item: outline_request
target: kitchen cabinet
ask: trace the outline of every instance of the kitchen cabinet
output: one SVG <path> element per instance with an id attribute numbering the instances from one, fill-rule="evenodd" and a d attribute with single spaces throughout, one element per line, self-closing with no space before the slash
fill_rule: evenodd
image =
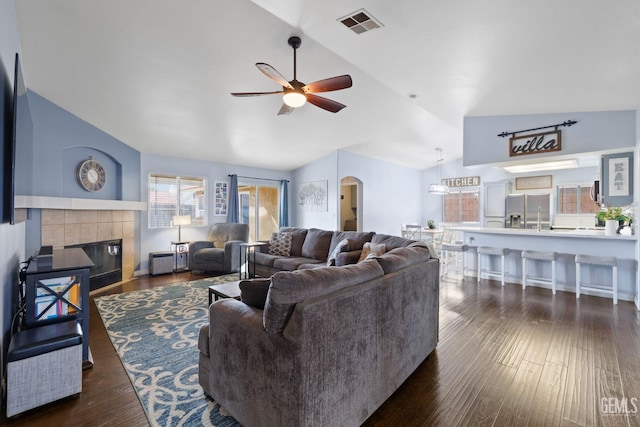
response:
<path id="1" fill-rule="evenodd" d="M 495 220 L 502 219 L 502 224 L 504 224 L 504 220 L 506 216 L 505 200 L 507 195 L 511 192 L 512 185 L 511 181 L 504 180 L 495 182 L 487 183 L 484 186 L 484 213 L 485 221 L 491 218 Z"/>

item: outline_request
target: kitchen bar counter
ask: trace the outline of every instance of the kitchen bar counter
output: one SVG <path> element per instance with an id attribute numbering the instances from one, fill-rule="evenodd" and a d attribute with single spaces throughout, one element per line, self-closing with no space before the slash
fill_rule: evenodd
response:
<path id="1" fill-rule="evenodd" d="M 464 235 L 464 242 L 473 247 L 485 246 L 504 247 L 513 250 L 508 257 L 508 277 L 507 282 L 521 284 L 522 267 L 521 250 L 554 251 L 559 253 L 557 264 L 557 289 L 575 293 L 575 254 L 581 254 L 599 256 L 616 256 L 618 260 L 618 285 L 619 299 L 634 301 L 637 294 L 637 272 L 636 251 L 637 235 L 626 236 L 622 235 L 606 236 L 603 230 L 536 230 L 489 228 L 457 227 L 455 230 Z M 583 276 L 594 283 L 609 283 L 611 279 L 610 268 L 592 266 L 583 268 Z M 550 263 L 539 263 L 539 265 L 533 265 L 531 273 L 538 276 L 550 277 Z M 470 273 L 475 275 L 477 270 L 477 258 L 474 251 L 467 255 L 467 263 Z M 599 295 L 598 293 L 590 292 L 588 294 Z M 585 273 L 589 267 L 589 274 Z"/>
<path id="2" fill-rule="evenodd" d="M 634 242 L 638 239 L 636 235 L 617 235 L 611 236 L 605 235 L 603 229 L 558 229 L 537 231 L 532 229 L 481 228 L 467 227 L 455 227 L 454 230 L 465 232 L 481 233 L 488 234 L 515 235 L 519 236 L 556 237 L 582 238 L 593 239 L 604 239 L 618 241 L 628 240 Z"/>

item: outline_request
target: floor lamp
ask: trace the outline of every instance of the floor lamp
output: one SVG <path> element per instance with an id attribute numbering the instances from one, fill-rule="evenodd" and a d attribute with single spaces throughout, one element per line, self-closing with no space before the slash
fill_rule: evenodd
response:
<path id="1" fill-rule="evenodd" d="M 175 215 L 177 216 L 173 216 L 173 226 L 177 225 L 179 230 L 179 235 L 178 242 L 182 242 L 181 237 L 181 226 L 184 225 L 191 225 L 191 216 L 189 215 Z"/>

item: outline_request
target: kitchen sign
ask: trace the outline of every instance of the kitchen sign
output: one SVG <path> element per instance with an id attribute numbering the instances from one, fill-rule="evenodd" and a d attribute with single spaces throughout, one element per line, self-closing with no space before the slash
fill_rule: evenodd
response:
<path id="1" fill-rule="evenodd" d="M 441 183 L 451 188 L 453 187 L 457 187 L 480 186 L 480 176 L 470 176 L 472 177 L 449 178 L 445 178 L 441 179 Z"/>
<path id="2" fill-rule="evenodd" d="M 555 130 L 555 131 L 518 136 L 514 136 L 510 138 L 510 157 L 524 155 L 536 154 L 557 151 L 561 150 L 561 130 Z"/>

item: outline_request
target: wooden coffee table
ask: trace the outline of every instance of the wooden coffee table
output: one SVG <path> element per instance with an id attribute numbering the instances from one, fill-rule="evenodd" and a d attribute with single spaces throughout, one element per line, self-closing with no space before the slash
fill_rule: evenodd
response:
<path id="1" fill-rule="evenodd" d="M 233 281 L 231 282 L 214 285 L 208 287 L 209 291 L 209 305 L 211 305 L 215 297 L 216 302 L 220 298 L 229 298 L 240 299 L 240 290 L 239 285 L 240 281 Z"/>

